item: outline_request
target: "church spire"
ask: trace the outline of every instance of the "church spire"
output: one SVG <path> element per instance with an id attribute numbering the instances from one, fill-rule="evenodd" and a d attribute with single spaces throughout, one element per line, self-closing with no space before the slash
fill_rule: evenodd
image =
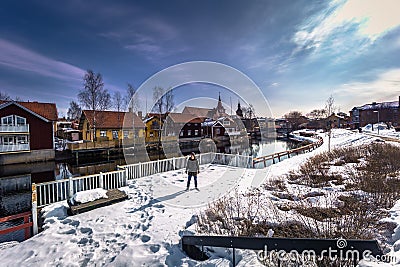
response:
<path id="1" fill-rule="evenodd" d="M 240 101 L 239 99 L 238 101 L 238 107 L 236 111 L 236 115 L 241 118 L 243 118 L 243 112 L 241 108 Z"/>
<path id="2" fill-rule="evenodd" d="M 225 109 L 222 104 L 220 93 L 219 91 L 219 97 L 217 106 L 217 110 L 219 114 L 223 115 L 225 113 Z"/>

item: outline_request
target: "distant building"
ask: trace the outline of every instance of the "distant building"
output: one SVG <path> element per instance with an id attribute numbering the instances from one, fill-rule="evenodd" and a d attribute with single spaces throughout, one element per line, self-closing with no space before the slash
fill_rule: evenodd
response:
<path id="1" fill-rule="evenodd" d="M 161 133 L 162 127 L 162 123 L 160 120 L 160 116 L 152 116 L 143 120 L 143 122 L 145 125 L 145 142 L 148 143 L 153 142 L 157 142 L 161 139 L 159 139 Z"/>
<path id="2" fill-rule="evenodd" d="M 240 101 L 238 101 L 238 107 L 236 111 L 236 115 L 240 118 L 243 118 L 243 112 L 241 108 Z"/>
<path id="3" fill-rule="evenodd" d="M 351 123 L 352 128 L 364 127 L 368 124 L 378 123 L 379 122 L 383 122 L 391 126 L 396 126 L 396 127 L 400 125 L 400 110 L 399 101 L 393 101 L 389 102 L 382 102 L 380 103 L 374 102 L 370 104 L 366 104 L 362 106 L 355 107 L 350 111 Z M 377 119 L 379 115 L 379 120 Z"/>
<path id="4" fill-rule="evenodd" d="M 202 119 L 204 122 L 207 118 L 210 119 L 217 120 L 220 118 L 229 116 L 226 112 L 225 108 L 224 108 L 221 100 L 221 96 L 219 95 L 217 106 L 216 108 L 211 109 L 194 107 L 190 107 L 186 106 L 181 113 L 186 114 L 191 114 L 198 118 Z"/>
<path id="5" fill-rule="evenodd" d="M 125 139 L 144 138 L 145 134 L 145 126 L 141 119 L 134 113 L 130 112 L 104 111 L 98 111 L 94 112 L 90 110 L 83 110 L 80 119 L 79 128 L 82 132 L 82 140 L 93 141 L 120 140 Z M 126 122 L 124 126 L 124 121 Z"/>
<path id="6" fill-rule="evenodd" d="M 58 119 L 56 105 L 52 103 L 26 102 L 6 101 L 0 101 L 0 164 L 8 164 L 24 162 L 29 162 L 50 160 L 54 159 L 54 149 L 55 123 Z"/>
<path id="7" fill-rule="evenodd" d="M 202 136 L 202 129 L 201 124 L 203 120 L 191 114 L 177 113 L 169 113 L 164 123 L 163 130 L 166 136 L 175 136 L 182 140 L 183 139 L 200 139 Z"/>

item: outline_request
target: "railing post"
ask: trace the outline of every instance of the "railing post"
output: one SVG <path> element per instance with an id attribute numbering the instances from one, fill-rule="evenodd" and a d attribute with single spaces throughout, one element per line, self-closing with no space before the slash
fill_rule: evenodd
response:
<path id="1" fill-rule="evenodd" d="M 33 231 L 33 235 L 39 234 L 38 233 L 38 228 L 37 211 L 37 195 L 36 184 L 34 183 L 32 183 L 32 213 Z"/>
<path id="2" fill-rule="evenodd" d="M 176 167 L 175 158 L 174 156 L 172 159 L 173 170 L 177 169 L 176 168 L 175 165 Z"/>
<path id="3" fill-rule="evenodd" d="M 99 188 L 104 188 L 103 174 L 101 171 L 99 174 Z"/>
<path id="4" fill-rule="evenodd" d="M 139 177 L 138 178 L 142 177 L 142 166 L 141 168 L 142 165 L 140 161 L 138 167 L 139 165 Z"/>
<path id="5" fill-rule="evenodd" d="M 68 182 L 69 186 L 69 198 L 72 198 L 74 193 L 73 192 L 73 182 L 72 177 L 69 177 L 69 184 Z"/>
<path id="6" fill-rule="evenodd" d="M 199 157 L 199 164 L 202 164 L 201 158 L 202 160 L 202 154 L 200 152 Z"/>
<path id="7" fill-rule="evenodd" d="M 124 173 L 124 186 L 128 185 L 127 184 L 128 176 L 128 170 L 129 169 L 125 168 Z"/>
<path id="8" fill-rule="evenodd" d="M 160 169 L 160 161 L 158 158 L 157 163 L 157 168 L 158 168 L 157 172 L 160 173 L 161 172 Z"/>

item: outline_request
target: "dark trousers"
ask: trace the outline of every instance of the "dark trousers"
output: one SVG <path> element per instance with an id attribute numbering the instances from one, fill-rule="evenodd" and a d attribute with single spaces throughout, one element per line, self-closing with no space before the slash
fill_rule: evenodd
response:
<path id="1" fill-rule="evenodd" d="M 187 188 L 191 187 L 190 186 L 191 177 L 193 176 L 196 189 L 197 187 L 197 173 L 193 173 L 189 172 L 188 175 Z"/>

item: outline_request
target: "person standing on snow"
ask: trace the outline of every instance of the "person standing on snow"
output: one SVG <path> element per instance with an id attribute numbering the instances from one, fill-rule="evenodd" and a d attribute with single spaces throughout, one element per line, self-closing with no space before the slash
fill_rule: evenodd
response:
<path id="1" fill-rule="evenodd" d="M 186 172 L 188 175 L 187 186 L 187 190 L 189 190 L 191 178 L 193 175 L 195 185 L 195 189 L 198 190 L 197 185 L 197 173 L 198 175 L 200 170 L 199 165 L 199 163 L 195 156 L 195 154 L 193 151 L 187 161 L 185 174 Z"/>

